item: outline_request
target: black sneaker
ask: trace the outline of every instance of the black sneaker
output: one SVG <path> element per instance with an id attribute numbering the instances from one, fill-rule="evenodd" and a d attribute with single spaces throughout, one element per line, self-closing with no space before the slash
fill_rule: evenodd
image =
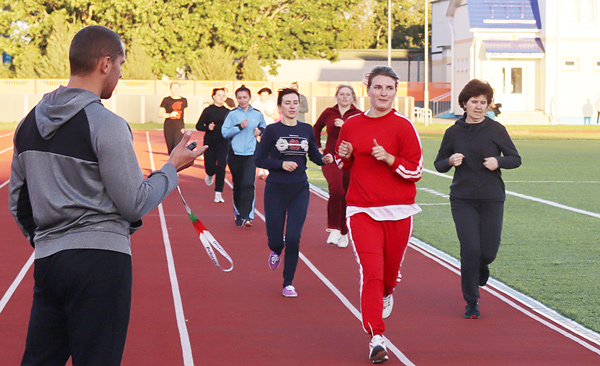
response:
<path id="1" fill-rule="evenodd" d="M 479 276 L 479 286 L 484 286 L 486 285 L 489 278 L 490 274 L 489 266 L 487 265 L 480 267 Z"/>
<path id="2" fill-rule="evenodd" d="M 238 216 L 236 216 L 235 223 L 237 227 L 241 227 L 243 223 L 243 221 L 242 217 Z"/>
<path id="3" fill-rule="evenodd" d="M 477 302 L 467 302 L 465 310 L 464 318 L 467 319 L 479 319 L 480 317 L 480 313 L 479 309 L 478 304 Z"/>

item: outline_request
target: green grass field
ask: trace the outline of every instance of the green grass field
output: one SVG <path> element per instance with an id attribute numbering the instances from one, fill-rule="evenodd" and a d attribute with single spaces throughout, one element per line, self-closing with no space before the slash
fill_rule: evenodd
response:
<path id="1" fill-rule="evenodd" d="M 502 243 L 497 259 L 490 267 L 492 277 L 534 298 L 564 315 L 596 331 L 600 331 L 600 234 L 600 218 L 574 212 L 507 194 Z M 549 129 L 545 126 L 508 127 L 524 162 L 520 168 L 502 171 L 507 190 L 591 212 L 600 213 L 600 168 L 598 164 L 600 157 L 600 128 L 596 126 L 552 126 L 558 129 Z M 459 259 L 459 246 L 450 211 L 449 200 L 437 194 L 448 194 L 451 180 L 426 172 L 418 184 L 417 203 L 422 205 L 423 212 L 415 217 L 414 236 Z M 420 126 L 426 169 L 434 171 L 433 163 L 441 140 L 442 132 L 447 126 Z M 310 166 L 309 173 L 311 182 L 326 189 L 326 183 L 317 166 Z M 551 139 L 543 138 L 544 133 L 550 135 Z M 573 140 L 573 135 L 580 137 Z"/>

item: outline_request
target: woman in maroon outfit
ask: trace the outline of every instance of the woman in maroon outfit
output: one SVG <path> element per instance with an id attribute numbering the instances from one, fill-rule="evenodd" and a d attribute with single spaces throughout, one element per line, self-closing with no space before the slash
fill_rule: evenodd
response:
<path id="1" fill-rule="evenodd" d="M 339 84 L 336 90 L 336 96 L 337 104 L 324 110 L 316 122 L 313 128 L 317 143 L 322 154 L 330 154 L 334 155 L 336 145 L 341 127 L 348 118 L 362 112 L 353 105 L 356 103 L 356 95 L 352 86 L 345 84 Z M 346 208 L 345 194 L 349 183 L 349 170 L 343 171 L 338 168 L 335 164 L 322 165 L 322 172 L 328 183 L 329 192 L 328 211 L 328 219 L 327 230 L 330 234 L 326 243 L 334 244 L 341 248 L 348 246 L 348 231 L 345 220 Z M 321 146 L 320 136 L 323 128 L 326 128 L 327 139 L 324 150 Z"/>

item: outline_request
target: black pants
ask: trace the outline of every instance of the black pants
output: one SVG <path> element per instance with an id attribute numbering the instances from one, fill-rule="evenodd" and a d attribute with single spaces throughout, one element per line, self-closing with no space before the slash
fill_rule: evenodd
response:
<path id="1" fill-rule="evenodd" d="M 219 142 L 209 142 L 208 144 L 209 148 L 204 152 L 205 171 L 207 175 L 211 176 L 215 175 L 215 192 L 223 192 L 228 152 L 229 147 L 228 145 L 228 141 L 221 141 Z"/>
<path id="2" fill-rule="evenodd" d="M 299 251 L 299 245 L 303 226 L 306 218 L 310 195 L 308 182 L 305 181 L 293 184 L 280 184 L 267 182 L 265 187 L 264 202 L 266 225 L 268 240 L 268 245 L 271 250 L 276 253 L 281 254 L 285 248 L 284 266 L 283 275 L 284 279 L 283 286 L 292 285 L 298 261 Z"/>
<path id="3" fill-rule="evenodd" d="M 451 209 L 456 228 L 458 238 L 460 242 L 461 264 L 461 281 L 463 296 L 466 302 L 478 300 L 480 296 L 479 291 L 479 276 L 480 268 L 493 262 L 496 257 L 500 244 L 503 219 L 504 201 L 492 201 L 451 198 Z"/>
<path id="4" fill-rule="evenodd" d="M 167 119 L 164 124 L 163 131 L 165 140 L 167 147 L 169 155 L 174 148 L 181 140 L 183 136 L 182 130 L 185 126 L 183 120 Z"/>
<path id="5" fill-rule="evenodd" d="M 228 164 L 232 175 L 233 187 L 233 198 L 234 210 L 236 215 L 236 219 L 254 219 L 255 191 L 255 187 L 256 167 L 253 155 L 245 156 L 236 155 L 230 152 L 228 159 Z"/>
<path id="6" fill-rule="evenodd" d="M 91 249 L 61 251 L 49 257 L 35 260 L 34 273 L 35 280 L 33 301 L 22 366 L 64 366 L 71 355 L 74 366 L 82 365 L 113 366 L 120 366 L 125 343 L 130 314 L 132 279 L 131 257 L 126 254 L 110 251 Z"/>

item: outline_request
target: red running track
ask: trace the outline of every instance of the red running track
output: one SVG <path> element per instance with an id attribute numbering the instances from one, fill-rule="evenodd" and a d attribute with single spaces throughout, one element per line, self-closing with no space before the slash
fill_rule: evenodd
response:
<path id="1" fill-rule="evenodd" d="M 132 237 L 134 276 L 132 314 L 123 365 L 368 365 L 368 336 L 363 332 L 358 317 L 358 270 L 351 247 L 343 249 L 325 244 L 326 200 L 313 193 L 301 243 L 301 251 L 306 261 L 300 261 L 294 283 L 300 295 L 294 300 L 281 296 L 282 272 L 268 269 L 265 227 L 258 215 L 252 228 L 235 228 L 230 189 L 227 185 L 224 192 L 225 204 L 213 203 L 213 188 L 204 184 L 202 161 L 180 175 L 180 185 L 186 199 L 194 211 L 234 259 L 236 268 L 228 274 L 217 270 L 206 255 L 195 234 L 177 194 L 171 194 L 162 205 L 144 218 L 144 227 Z M 463 307 L 459 276 L 411 244 L 403 267 L 403 280 L 396 290 L 394 311 L 386 323 L 386 336 L 390 342 L 390 365 L 600 365 L 600 351 L 598 345 L 537 314 L 545 325 L 484 290 L 480 301 L 483 317 L 479 320 L 462 319 Z M 6 304 L 0 303 L 0 365 L 18 365 L 23 348 L 32 296 L 32 268 L 28 270 L 10 298 L 7 292 L 30 257 L 32 252 L 7 210 L 8 186 L 2 186 L 0 195 L 2 231 L 0 265 L 0 295 Z M 161 132 L 134 132 L 134 141 L 140 164 L 147 175 L 151 172 L 152 159 L 158 168 L 168 159 Z M 0 185 L 8 180 L 12 153 L 10 130 L 0 133 L 0 152 Z M 263 181 L 257 181 L 257 211 L 263 213 Z M 202 134 L 196 132 L 193 138 L 200 141 Z M 315 271 L 330 283 L 330 289 Z"/>

